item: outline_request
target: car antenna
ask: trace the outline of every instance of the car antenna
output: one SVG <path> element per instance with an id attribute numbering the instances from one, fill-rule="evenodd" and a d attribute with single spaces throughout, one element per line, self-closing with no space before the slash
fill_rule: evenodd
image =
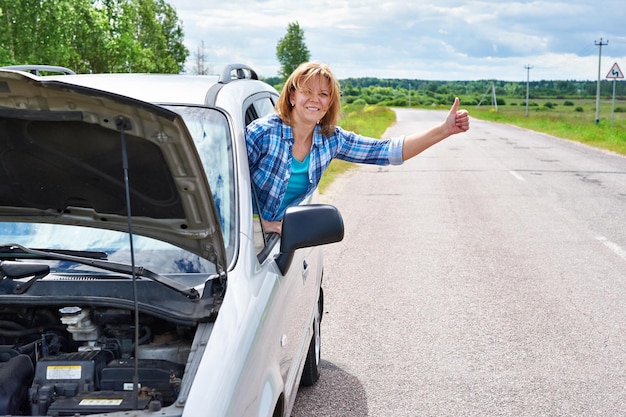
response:
<path id="1" fill-rule="evenodd" d="M 130 245 L 130 249 L 132 276 L 132 283 L 134 314 L 134 355 L 133 390 L 133 403 L 132 407 L 134 410 L 138 409 L 139 385 L 138 367 L 139 337 L 139 314 L 137 288 L 137 277 L 135 265 L 131 208 L 129 179 L 128 156 L 125 131 L 132 129 L 131 120 L 127 117 L 119 115 L 115 119 L 116 128 L 120 131 L 123 170 L 125 191 L 126 207 L 127 211 L 128 233 Z"/>

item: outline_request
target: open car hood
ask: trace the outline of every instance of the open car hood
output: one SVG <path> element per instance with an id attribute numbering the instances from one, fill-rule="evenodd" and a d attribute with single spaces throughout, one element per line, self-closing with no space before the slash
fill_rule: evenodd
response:
<path id="1" fill-rule="evenodd" d="M 122 138 L 126 144 L 133 233 L 169 242 L 215 263 L 219 270 L 226 266 L 226 257 L 217 212 L 209 185 L 192 139 L 181 117 L 176 113 L 159 106 L 118 95 L 19 72 L 0 70 L 0 221 L 20 221 L 78 225 L 123 231 L 128 229 Z"/>

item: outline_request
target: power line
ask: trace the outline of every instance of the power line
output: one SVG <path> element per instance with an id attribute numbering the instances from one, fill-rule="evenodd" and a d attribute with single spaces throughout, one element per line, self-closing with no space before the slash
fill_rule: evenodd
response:
<path id="1" fill-rule="evenodd" d="M 596 118 L 595 122 L 597 126 L 599 123 L 600 101 L 600 94 L 601 72 L 601 64 L 602 46 L 608 45 L 609 41 L 603 42 L 601 37 L 599 42 L 594 40 L 595 45 L 599 47 L 599 53 L 598 76 L 597 86 L 596 105 Z"/>

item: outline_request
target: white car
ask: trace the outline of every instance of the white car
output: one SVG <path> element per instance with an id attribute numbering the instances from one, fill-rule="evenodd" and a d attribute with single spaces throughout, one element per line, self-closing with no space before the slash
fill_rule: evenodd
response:
<path id="1" fill-rule="evenodd" d="M 232 65 L 219 76 L 128 74 L 68 75 L 37 75 L 38 67 L 0 68 L 0 415 L 65 416 L 222 416 L 289 417 L 299 384 L 312 385 L 319 377 L 323 263 L 319 246 L 343 239 L 343 221 L 335 207 L 312 202 L 288 209 L 280 235 L 264 234 L 254 208 L 244 138 L 245 124 L 272 111 L 278 93 L 245 65 Z"/>

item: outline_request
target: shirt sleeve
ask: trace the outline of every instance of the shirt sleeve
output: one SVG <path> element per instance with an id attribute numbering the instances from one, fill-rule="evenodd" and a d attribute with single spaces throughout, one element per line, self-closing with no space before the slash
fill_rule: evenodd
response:
<path id="1" fill-rule="evenodd" d="M 401 137 L 396 137 L 389 139 L 390 142 L 389 147 L 390 151 L 389 158 L 389 163 L 392 165 L 400 165 L 404 162 L 402 154 L 403 154 L 403 147 L 405 136 L 399 136 Z"/>
<path id="2" fill-rule="evenodd" d="M 259 138 L 263 132 L 263 128 L 257 122 L 253 122 L 246 127 L 245 136 L 247 152 L 248 162 L 250 167 L 256 164 L 260 156 L 260 150 L 259 146 L 257 142 Z"/>
<path id="3" fill-rule="evenodd" d="M 404 140 L 404 136 L 397 137 L 386 139 L 379 139 L 371 138 L 337 128 L 335 134 L 339 142 L 336 157 L 351 162 L 381 165 L 399 165 L 403 163 L 402 153 Z"/>

